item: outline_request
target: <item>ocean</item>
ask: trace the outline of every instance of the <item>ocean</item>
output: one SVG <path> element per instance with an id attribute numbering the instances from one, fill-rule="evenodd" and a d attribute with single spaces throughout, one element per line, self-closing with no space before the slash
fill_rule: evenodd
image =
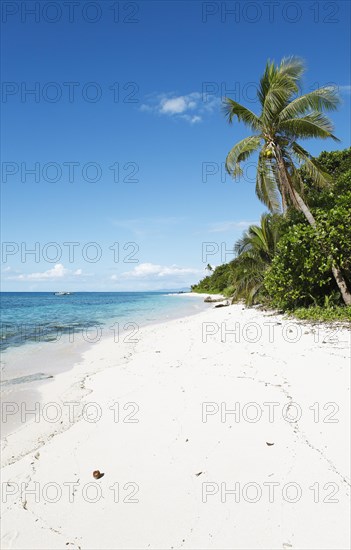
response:
<path id="1" fill-rule="evenodd" d="M 191 296 L 161 292 L 78 292 L 67 295 L 58 296 L 51 292 L 4 292 L 0 294 L 1 308 L 1 349 L 5 350 L 22 345 L 49 342 L 55 342 L 61 339 L 63 335 L 71 339 L 80 339 L 89 343 L 93 343 L 106 335 L 115 335 L 126 330 L 133 331 L 142 326 L 181 316 L 204 309 L 203 300 L 196 296 Z"/>
<path id="2" fill-rule="evenodd" d="M 162 292 L 80 292 L 58 296 L 51 292 L 4 292 L 0 294 L 1 308 L 1 371 L 0 394 L 1 398 L 19 403 L 25 402 L 33 407 L 38 398 L 39 385 L 53 380 L 57 374 L 69 370 L 76 364 L 80 362 L 85 351 L 106 337 L 113 337 L 116 344 L 130 344 L 130 350 L 139 339 L 138 331 L 146 325 L 155 324 L 197 313 L 209 308 L 201 296 Z M 10 422 L 5 431 L 12 430 L 13 426 Z"/>

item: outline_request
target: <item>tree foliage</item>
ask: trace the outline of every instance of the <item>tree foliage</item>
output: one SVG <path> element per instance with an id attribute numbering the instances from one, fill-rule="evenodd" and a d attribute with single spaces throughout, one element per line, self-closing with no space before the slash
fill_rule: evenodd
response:
<path id="1" fill-rule="evenodd" d="M 305 69 L 301 59 L 293 57 L 283 59 L 279 64 L 268 61 L 257 91 L 261 114 L 257 115 L 244 106 L 229 98 L 225 99 L 225 112 L 231 124 L 235 118 L 242 122 L 254 133 L 235 144 L 227 155 L 226 170 L 234 177 L 242 174 L 242 165 L 254 152 L 258 152 L 258 160 L 256 174 L 256 194 L 271 212 L 279 212 L 280 202 L 284 212 L 294 209 L 302 213 L 310 225 L 314 227 L 317 243 L 321 233 L 316 226 L 316 222 L 304 193 L 304 176 L 316 189 L 328 186 L 332 178 L 332 174 L 322 169 L 321 164 L 297 141 L 313 138 L 338 140 L 333 133 L 333 124 L 324 112 L 336 109 L 340 101 L 334 88 L 326 86 L 302 95 L 298 95 L 302 77 Z M 328 252 L 328 243 L 321 247 L 328 255 L 330 269 L 341 294 L 344 303 L 351 306 L 351 293 L 341 267 Z"/>
<path id="2" fill-rule="evenodd" d="M 316 230 L 304 222 L 301 216 L 300 222 L 293 215 L 285 225 L 285 231 L 278 244 L 277 251 L 270 268 L 265 277 L 265 285 L 266 291 L 273 305 L 286 309 L 293 309 L 300 306 L 307 306 L 313 304 L 324 306 L 326 296 L 331 296 L 336 303 L 340 301 L 337 287 L 331 273 L 331 263 L 338 263 L 349 286 L 351 282 L 351 169 L 338 178 L 334 186 L 319 193 L 311 202 L 315 204 L 312 210 L 317 223 Z"/>
<path id="3" fill-rule="evenodd" d="M 195 292 L 220 292 L 238 299 L 244 299 L 247 303 L 264 302 L 288 311 L 314 306 L 317 312 L 322 308 L 332 308 L 341 305 L 340 294 L 331 272 L 331 263 L 335 262 L 339 265 L 347 283 L 351 287 L 351 149 L 341 151 L 323 152 L 315 161 L 323 170 L 328 171 L 331 177 L 330 185 L 322 189 L 315 186 L 313 180 L 301 168 L 301 175 L 305 188 L 305 193 L 317 224 L 316 228 L 311 227 L 300 212 L 291 209 L 286 216 L 266 214 L 262 217 L 260 226 L 251 226 L 237 242 L 234 246 L 237 256 L 232 262 L 217 267 L 212 275 L 204 278 L 199 284 L 192 287 Z M 307 317 L 306 310 L 301 310 L 303 316 Z M 338 312 L 339 319 L 344 315 Z"/>
<path id="4" fill-rule="evenodd" d="M 303 184 L 299 168 L 303 168 L 304 174 L 313 180 L 316 185 L 321 186 L 326 185 L 330 179 L 327 172 L 323 170 L 318 162 L 296 141 L 310 138 L 331 139 L 337 140 L 333 133 L 333 124 L 324 112 L 336 110 L 340 100 L 334 88 L 325 86 L 303 95 L 299 95 L 301 80 L 305 70 L 303 61 L 296 57 L 284 58 L 278 65 L 269 60 L 259 84 L 257 93 L 260 110 L 259 115 L 230 98 L 225 98 L 225 113 L 230 124 L 236 119 L 246 125 L 252 134 L 235 144 L 227 155 L 226 166 L 228 173 L 235 177 L 242 175 L 242 163 L 248 160 L 253 153 L 258 152 L 258 158 L 256 176 L 256 194 L 272 213 L 279 211 L 281 205 L 285 211 L 288 206 L 301 209 L 303 190 Z"/>

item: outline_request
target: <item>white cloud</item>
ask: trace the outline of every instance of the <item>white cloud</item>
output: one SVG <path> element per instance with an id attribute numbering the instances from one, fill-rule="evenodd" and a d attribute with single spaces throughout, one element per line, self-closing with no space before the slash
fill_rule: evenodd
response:
<path id="1" fill-rule="evenodd" d="M 165 94 L 152 95 L 147 98 L 148 103 L 142 104 L 140 108 L 143 111 L 185 120 L 191 124 L 197 123 L 203 121 L 203 115 L 219 108 L 221 99 L 207 94 L 206 96 L 198 92 L 193 92 L 187 95 Z"/>
<path id="2" fill-rule="evenodd" d="M 175 264 L 171 265 L 166 265 L 156 264 L 149 262 L 145 262 L 134 266 L 128 271 L 120 273 L 115 273 L 109 276 L 108 280 L 110 284 L 116 290 L 145 291 L 184 288 L 188 288 L 200 279 L 206 274 L 204 267 L 199 269 L 184 267 Z"/>
<path id="3" fill-rule="evenodd" d="M 11 280 L 26 281 L 36 281 L 57 280 L 61 280 L 65 278 L 70 275 L 77 276 L 81 276 L 83 273 L 82 269 L 78 269 L 73 272 L 69 269 L 65 268 L 63 264 L 59 263 L 52 268 L 45 271 L 39 272 L 35 272 L 27 274 L 22 274 L 10 277 L 7 278 Z"/>
<path id="4" fill-rule="evenodd" d="M 199 122 L 203 119 L 200 116 L 196 115 L 194 115 L 194 116 L 190 118 L 190 122 L 193 123 Z"/>
<path id="5" fill-rule="evenodd" d="M 336 87 L 339 92 L 341 93 L 350 94 L 351 92 L 351 85 L 340 85 Z"/>
<path id="6" fill-rule="evenodd" d="M 256 225 L 260 223 L 257 221 L 250 221 L 242 220 L 240 221 L 226 221 L 222 222 L 214 223 L 210 225 L 208 231 L 211 233 L 217 233 L 231 231 L 235 229 L 240 229 L 244 230 L 246 229 L 251 225 Z"/>
<path id="7" fill-rule="evenodd" d="M 22 274 L 17 277 L 20 280 L 36 280 L 55 279 L 59 279 L 63 277 L 69 271 L 64 268 L 63 264 L 56 264 L 53 268 L 43 272 L 36 272 L 29 274 Z"/>
<path id="8" fill-rule="evenodd" d="M 137 278 L 142 278 L 161 279 L 167 277 L 180 277 L 191 274 L 194 275 L 202 272 L 198 270 L 191 268 L 183 268 L 176 265 L 167 266 L 163 266 L 158 264 L 147 263 L 143 263 L 138 265 L 132 270 L 121 274 L 121 277 L 130 278 L 130 277 Z"/>
<path id="9" fill-rule="evenodd" d="M 194 108 L 196 105 L 194 101 L 190 101 L 188 98 L 180 96 L 172 99 L 166 99 L 162 100 L 161 105 L 160 112 L 167 114 L 177 114 L 182 113 L 190 108 Z"/>

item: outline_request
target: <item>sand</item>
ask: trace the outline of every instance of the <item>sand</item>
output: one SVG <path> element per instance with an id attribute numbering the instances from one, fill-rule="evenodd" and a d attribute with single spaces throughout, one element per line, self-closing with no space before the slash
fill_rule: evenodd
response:
<path id="1" fill-rule="evenodd" d="M 195 315 L 144 328 L 123 343 L 105 339 L 85 352 L 80 362 L 41 386 L 36 418 L 32 418 L 2 441 L 2 521 L 1 548 L 6 549 L 209 549 L 349 549 L 348 525 L 350 494 L 349 470 L 350 416 L 350 333 L 347 329 L 307 325 L 254 309 L 233 306 L 210 309 Z M 92 477 L 95 469 L 104 474 L 99 480 Z"/>

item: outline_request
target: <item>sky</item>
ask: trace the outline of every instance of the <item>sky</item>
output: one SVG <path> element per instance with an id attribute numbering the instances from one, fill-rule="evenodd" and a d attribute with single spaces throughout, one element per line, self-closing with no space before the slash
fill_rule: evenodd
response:
<path id="1" fill-rule="evenodd" d="M 1 205 L 2 209 L 2 291 L 128 291 L 185 288 L 202 278 L 208 263 L 214 266 L 233 259 L 232 245 L 250 223 L 258 222 L 265 208 L 255 196 L 255 166 L 251 160 L 239 181 L 233 181 L 224 171 L 225 156 L 235 143 L 249 134 L 242 124 L 228 125 L 221 108 L 221 97 L 228 96 L 258 112 L 255 88 L 268 58 L 277 61 L 294 54 L 305 59 L 307 70 L 303 80 L 303 93 L 327 84 L 337 85 L 342 101 L 339 111 L 331 114 L 340 143 L 312 140 L 304 144 L 312 154 L 350 146 L 350 52 L 350 2 L 217 1 L 100 1 L 50 2 L 2 1 L 2 149 Z"/>

